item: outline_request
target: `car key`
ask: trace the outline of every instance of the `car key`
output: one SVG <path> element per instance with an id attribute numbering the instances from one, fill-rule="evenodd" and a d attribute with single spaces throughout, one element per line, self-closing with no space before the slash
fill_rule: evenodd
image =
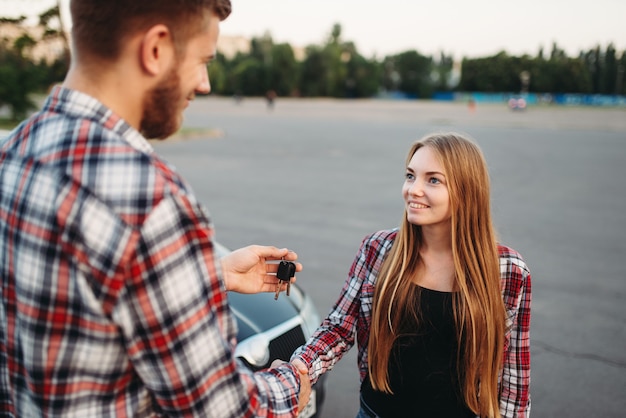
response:
<path id="1" fill-rule="evenodd" d="M 287 282 L 286 293 L 288 297 L 290 293 L 290 289 L 291 279 L 295 275 L 296 267 L 294 263 L 288 261 L 283 260 L 279 263 L 278 270 L 276 276 L 278 280 L 276 287 L 276 291 L 274 299 L 277 300 L 283 283 Z"/>

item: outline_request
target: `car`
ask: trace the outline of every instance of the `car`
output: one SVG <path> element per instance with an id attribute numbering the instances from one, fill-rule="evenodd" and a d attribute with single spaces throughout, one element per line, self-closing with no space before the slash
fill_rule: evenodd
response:
<path id="1" fill-rule="evenodd" d="M 527 105 L 527 104 L 526 100 L 522 97 L 511 97 L 508 101 L 508 105 L 509 109 L 514 110 L 525 110 Z"/>
<path id="2" fill-rule="evenodd" d="M 304 292 L 297 284 L 291 284 L 289 297 L 283 291 L 278 299 L 274 300 L 274 293 L 244 294 L 233 292 L 228 292 L 229 304 L 238 324 L 237 344 L 235 354 L 250 370 L 257 371 L 270 367 L 271 363 L 277 359 L 288 361 L 295 350 L 306 342 L 321 322 L 321 318 L 311 297 Z M 320 416 L 325 396 L 325 374 L 313 386 L 310 400 L 306 408 L 299 412 L 299 418 L 310 418 Z M 216 241 L 215 246 L 216 253 L 219 258 L 231 251 Z"/>

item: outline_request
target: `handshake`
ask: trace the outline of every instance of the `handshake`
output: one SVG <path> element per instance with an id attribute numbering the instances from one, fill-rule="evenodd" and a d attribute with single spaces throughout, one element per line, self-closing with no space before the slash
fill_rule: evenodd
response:
<path id="1" fill-rule="evenodd" d="M 308 372 L 308 368 L 301 360 L 297 359 L 293 359 L 290 364 L 295 367 L 298 372 L 300 376 L 300 389 L 298 403 L 298 411 L 302 411 L 306 406 L 310 400 L 311 390 L 311 384 Z M 281 360 L 274 360 L 271 365 L 271 370 L 285 364 L 288 364 L 288 362 Z"/>

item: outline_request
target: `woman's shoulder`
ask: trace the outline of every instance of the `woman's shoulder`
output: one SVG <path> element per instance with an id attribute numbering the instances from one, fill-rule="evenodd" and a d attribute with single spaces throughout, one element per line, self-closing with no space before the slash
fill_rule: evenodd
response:
<path id="1" fill-rule="evenodd" d="M 392 229 L 380 230 L 366 235 L 363 239 L 352 266 L 350 275 L 363 282 L 363 285 L 374 285 L 382 264 L 392 246 L 398 231 L 397 229 Z"/>
<path id="2" fill-rule="evenodd" d="M 398 228 L 381 230 L 366 235 L 363 239 L 360 246 L 358 257 L 364 265 L 368 265 L 372 268 L 377 268 L 393 245 L 394 240 L 398 232 Z"/>
<path id="3" fill-rule="evenodd" d="M 393 228 L 391 229 L 386 229 L 377 231 L 366 235 L 363 241 L 364 244 L 368 244 L 379 243 L 377 244 L 393 243 L 394 240 L 398 233 L 398 228 Z"/>
<path id="4" fill-rule="evenodd" d="M 529 269 L 521 254 L 517 251 L 505 245 L 498 244 L 498 249 L 500 264 L 500 275 L 503 293 L 505 297 L 505 305 L 515 306 L 518 302 L 522 291 L 530 293 L 531 283 L 531 274 Z"/>
<path id="5" fill-rule="evenodd" d="M 528 272 L 528 268 L 524 259 L 520 253 L 514 249 L 506 245 L 499 243 L 498 246 L 498 253 L 501 265 L 504 264 L 508 264 L 516 266 Z"/>

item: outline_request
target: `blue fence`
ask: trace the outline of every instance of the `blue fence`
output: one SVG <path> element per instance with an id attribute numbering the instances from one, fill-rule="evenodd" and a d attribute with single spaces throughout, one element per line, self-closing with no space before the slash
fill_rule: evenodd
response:
<path id="1" fill-rule="evenodd" d="M 572 105 L 573 106 L 613 106 L 626 107 L 626 96 L 618 95 L 601 95 L 579 94 L 560 94 L 538 93 L 529 93 L 522 95 L 514 93 L 490 93 L 468 92 L 438 92 L 433 95 L 433 100 L 446 101 L 456 101 L 467 102 L 471 100 L 477 103 L 506 103 L 510 98 L 517 97 L 523 97 L 529 105 L 544 104 Z"/>

